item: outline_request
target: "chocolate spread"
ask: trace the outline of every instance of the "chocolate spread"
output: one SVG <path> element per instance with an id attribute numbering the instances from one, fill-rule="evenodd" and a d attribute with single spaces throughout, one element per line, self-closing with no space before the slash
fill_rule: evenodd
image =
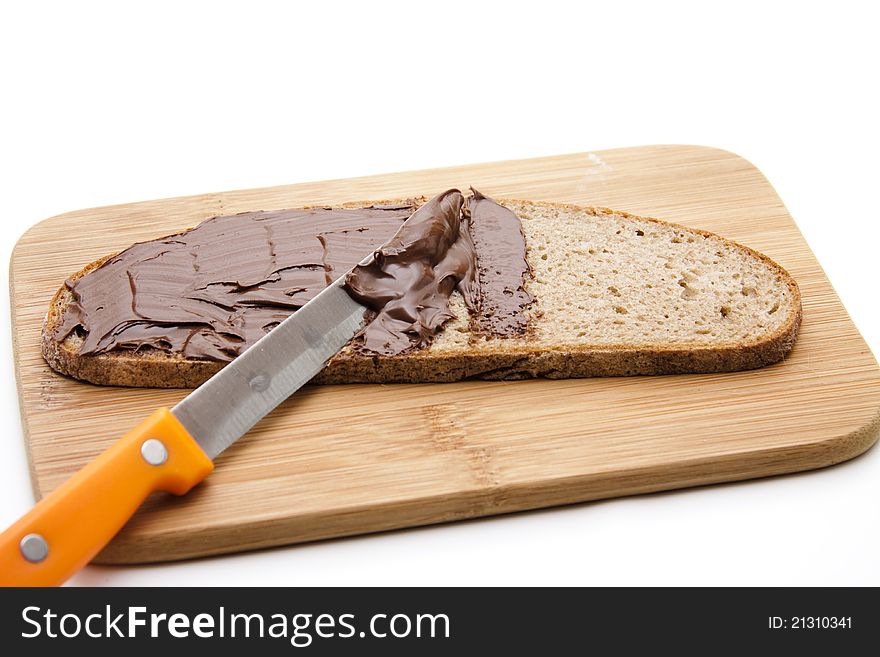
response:
<path id="1" fill-rule="evenodd" d="M 403 225 L 394 237 L 368 260 L 354 268 L 347 276 L 346 288 L 351 296 L 375 312 L 375 316 L 356 339 L 355 344 L 364 351 L 378 354 L 391 355 L 427 345 L 433 336 L 447 320 L 453 317 L 448 302 L 453 291 L 458 288 L 471 311 L 477 307 L 477 291 L 475 287 L 475 258 L 474 245 L 462 214 L 464 200 L 460 190 L 451 189 L 433 198 L 417 210 Z"/>
<path id="2" fill-rule="evenodd" d="M 533 300 L 523 287 L 529 271 L 521 225 L 515 214 L 477 192 L 467 200 L 454 188 L 433 198 L 414 211 L 416 204 L 378 205 L 362 208 L 318 208 L 246 213 L 210 218 L 189 231 L 132 246 L 85 275 L 65 283 L 73 298 L 54 337 L 59 341 L 76 331 L 83 339 L 78 352 L 85 355 L 147 347 L 186 357 L 226 362 L 233 359 L 346 271 L 346 291 L 369 309 L 366 328 L 355 339 L 355 348 L 364 353 L 392 355 L 424 347 L 452 315 L 448 300 L 455 289 L 462 293 L 475 331 L 488 337 L 509 337 L 526 333 L 528 319 L 525 310 Z"/>
<path id="3" fill-rule="evenodd" d="M 321 208 L 246 213 L 209 219 L 188 231 L 131 246 L 81 278 L 65 282 L 74 299 L 54 337 L 59 341 L 81 327 L 84 338 L 79 354 L 97 354 L 120 349 L 137 349 L 146 346 L 191 358 L 230 361 L 332 282 L 393 236 L 415 207 L 410 205 L 351 208 Z"/>
<path id="4" fill-rule="evenodd" d="M 526 258 L 526 247 L 520 220 L 514 212 L 471 188 L 472 194 L 469 198 L 465 209 L 470 218 L 469 227 L 475 250 L 478 254 L 478 278 L 480 294 L 480 302 L 474 317 L 474 322 L 478 331 L 489 336 L 508 336 L 525 334 L 528 326 L 528 317 L 524 311 L 535 299 L 523 288 L 526 277 L 532 274 Z"/>

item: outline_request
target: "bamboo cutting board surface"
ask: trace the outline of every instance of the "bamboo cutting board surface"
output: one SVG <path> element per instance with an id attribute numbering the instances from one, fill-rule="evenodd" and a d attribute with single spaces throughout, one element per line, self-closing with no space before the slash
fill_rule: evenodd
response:
<path id="1" fill-rule="evenodd" d="M 184 498 L 155 494 L 98 558 L 105 564 L 170 560 L 439 522 L 589 500 L 813 469 L 853 458 L 874 444 L 880 430 L 880 369 L 778 196 L 757 168 L 732 153 L 694 146 L 652 146 L 193 196 L 78 211 L 48 219 L 29 230 L 16 245 L 11 264 L 11 295 L 16 367 L 25 434 L 36 496 L 47 494 L 157 406 L 173 406 L 187 391 L 99 387 L 60 376 L 43 363 L 39 348 L 40 326 L 51 296 L 66 277 L 97 258 L 136 242 L 172 233 L 219 214 L 431 193 L 472 184 L 491 196 L 600 205 L 709 230 L 762 251 L 788 269 L 801 285 L 805 310 L 801 336 L 789 359 L 779 365 L 740 374 L 409 385 L 306 386 L 218 459 L 215 473 Z"/>

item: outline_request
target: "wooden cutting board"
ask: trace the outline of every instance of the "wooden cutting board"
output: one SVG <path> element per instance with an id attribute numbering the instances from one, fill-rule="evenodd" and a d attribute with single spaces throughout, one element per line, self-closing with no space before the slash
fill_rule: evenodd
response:
<path id="1" fill-rule="evenodd" d="M 106 563 L 161 561 L 300 542 L 562 504 L 819 468 L 852 458 L 872 446 L 880 431 L 880 369 L 773 188 L 753 165 L 732 153 L 694 146 L 653 146 L 193 196 L 78 211 L 48 219 L 29 230 L 16 245 L 10 266 L 16 372 L 33 483 L 37 498 L 50 491 L 159 405 L 173 406 L 187 391 L 99 387 L 59 376 L 42 361 L 39 349 L 40 325 L 50 297 L 67 276 L 94 259 L 138 242 L 178 231 L 216 214 L 432 193 L 472 184 L 488 195 L 606 206 L 713 231 L 762 251 L 788 269 L 802 287 L 805 314 L 801 336 L 789 359 L 767 369 L 733 374 L 552 381 L 468 382 L 453 384 L 308 386 L 291 398 L 218 459 L 215 473 L 186 497 L 154 495 L 98 559 Z"/>

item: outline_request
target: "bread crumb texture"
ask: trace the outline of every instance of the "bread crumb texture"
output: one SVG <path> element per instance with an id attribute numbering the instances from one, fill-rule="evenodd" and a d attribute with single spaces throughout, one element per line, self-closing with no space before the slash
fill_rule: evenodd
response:
<path id="1" fill-rule="evenodd" d="M 551 348 L 566 347 L 659 345 L 706 346 L 735 343 L 744 346 L 780 329 L 790 318 L 797 300 L 787 284 L 784 271 L 746 249 L 712 234 L 690 231 L 674 225 L 598 209 L 504 201 L 521 219 L 533 276 L 525 285 L 537 300 L 529 309 L 532 335 L 519 339 L 470 339 L 466 310 L 460 297 L 452 304 L 456 317 L 436 339 L 431 350 L 435 353 L 467 347 L 480 350 L 497 350 L 501 341 L 507 349 L 523 345 Z"/>

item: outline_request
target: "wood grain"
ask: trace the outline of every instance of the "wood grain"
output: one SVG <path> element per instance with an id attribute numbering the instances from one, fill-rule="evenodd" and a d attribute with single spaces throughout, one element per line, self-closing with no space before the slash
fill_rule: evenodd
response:
<path id="1" fill-rule="evenodd" d="M 788 269 L 801 284 L 805 313 L 801 336 L 789 360 L 762 370 L 734 374 L 577 380 L 305 387 L 218 459 L 216 472 L 187 497 L 154 496 L 98 558 L 105 563 L 163 561 L 432 523 L 567 503 L 819 468 L 852 458 L 872 446 L 880 431 L 880 369 L 779 198 L 762 174 L 743 158 L 720 150 L 689 146 L 654 146 L 210 194 L 77 211 L 48 219 L 29 230 L 14 249 L 10 275 L 16 371 L 35 496 L 45 495 L 158 405 L 174 405 L 186 391 L 98 387 L 66 378 L 47 368 L 39 353 L 40 325 L 50 298 L 64 278 L 96 258 L 139 241 L 175 232 L 221 213 L 435 193 L 449 186 L 474 185 L 489 195 L 605 206 L 710 230 L 764 252 Z"/>

